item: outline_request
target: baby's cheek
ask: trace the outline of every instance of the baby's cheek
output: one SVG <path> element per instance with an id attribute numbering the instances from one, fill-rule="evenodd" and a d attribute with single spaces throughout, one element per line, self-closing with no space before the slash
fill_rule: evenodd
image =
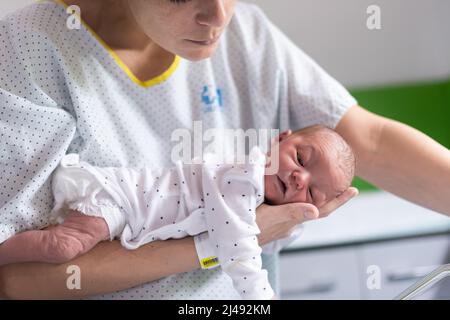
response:
<path id="1" fill-rule="evenodd" d="M 276 195 L 274 191 L 274 188 L 272 184 L 266 184 L 265 186 L 265 190 L 264 194 L 266 199 L 272 202 L 275 201 Z"/>
<path id="2" fill-rule="evenodd" d="M 325 197 L 317 199 L 314 199 L 316 200 L 312 203 L 318 208 L 320 208 L 326 204 L 333 199 L 328 199 Z"/>

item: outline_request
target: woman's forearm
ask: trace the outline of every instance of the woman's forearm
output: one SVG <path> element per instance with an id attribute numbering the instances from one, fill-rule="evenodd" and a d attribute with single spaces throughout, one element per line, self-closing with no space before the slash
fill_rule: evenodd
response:
<path id="1" fill-rule="evenodd" d="M 361 173 L 362 177 L 377 186 L 430 209 L 450 215 L 450 151 L 429 137 L 417 130 L 406 125 L 393 120 L 385 119 L 380 134 L 377 150 L 370 165 Z"/>
<path id="2" fill-rule="evenodd" d="M 59 298 L 64 299 L 90 297 L 94 295 L 122 290 L 144 283 L 159 279 L 173 274 L 190 271 L 200 267 L 193 239 L 191 236 L 183 239 L 153 242 L 134 250 L 126 250 L 121 246 L 119 241 L 103 242 L 86 254 L 66 264 L 57 265 L 53 264 L 29 263 L 10 265 L 0 268 L 0 292 L 5 298 L 16 299 L 46 299 Z M 68 267 L 73 265 L 77 266 L 80 273 L 81 289 L 68 289 L 67 280 L 73 275 Z"/>
<path id="3" fill-rule="evenodd" d="M 21 299 L 48 299 L 57 298 L 61 299 L 80 298 L 122 290 L 167 276 L 200 268 L 198 257 L 193 238 L 187 237 L 182 239 L 153 242 L 134 250 L 125 250 L 118 241 L 100 243 L 86 254 L 66 264 L 57 265 L 53 264 L 31 263 L 8 265 L 0 268 L 0 298 Z M 305 221 L 315 218 L 318 214 L 311 216 L 312 205 L 303 203 L 292 203 L 278 206 L 260 205 L 257 210 L 257 223 L 261 232 L 258 236 L 258 241 L 260 245 L 289 236 L 296 225 Z M 68 279 L 70 285 L 73 275 L 70 266 L 76 265 L 80 271 L 81 289 L 69 289 L 67 285 Z"/>

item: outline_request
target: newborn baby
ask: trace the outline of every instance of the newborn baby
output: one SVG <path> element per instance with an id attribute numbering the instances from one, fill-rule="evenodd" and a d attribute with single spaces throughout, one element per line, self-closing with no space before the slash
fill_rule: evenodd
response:
<path id="1" fill-rule="evenodd" d="M 200 255 L 200 244 L 195 243 L 201 264 L 204 269 L 220 264 L 223 269 L 231 278 L 235 288 L 244 299 L 271 299 L 274 293 L 268 281 L 267 272 L 262 269 L 259 244 L 256 235 L 260 233 L 255 221 L 256 208 L 264 202 L 275 205 L 297 202 L 308 202 L 320 207 L 343 192 L 350 186 L 354 173 L 355 159 L 351 149 L 343 139 L 333 130 L 320 126 L 313 126 L 296 132 L 286 131 L 278 136 L 279 147 L 264 155 L 256 146 L 243 164 L 222 164 L 207 155 L 201 164 L 183 164 L 179 161 L 174 168 L 99 168 L 80 161 L 77 154 L 66 155 L 54 175 L 52 183 L 55 200 L 55 205 L 52 214 L 60 224 L 49 230 L 28 231 L 15 235 L 0 245 L 0 265 L 18 262 L 39 262 L 64 263 L 92 249 L 98 242 L 119 237 L 124 248 L 133 249 L 152 241 L 203 234 L 214 253 L 208 256 Z M 279 162 L 277 174 L 265 174 L 274 160 Z"/>
<path id="2" fill-rule="evenodd" d="M 279 157 L 275 157 L 279 162 L 279 169 L 277 175 L 265 175 L 264 181 L 265 185 L 265 197 L 267 203 L 275 205 L 298 202 L 305 202 L 313 204 L 319 208 L 345 191 L 351 184 L 354 175 L 355 165 L 355 157 L 350 147 L 341 136 L 331 129 L 317 125 L 297 131 L 293 135 L 290 130 L 279 134 Z"/>

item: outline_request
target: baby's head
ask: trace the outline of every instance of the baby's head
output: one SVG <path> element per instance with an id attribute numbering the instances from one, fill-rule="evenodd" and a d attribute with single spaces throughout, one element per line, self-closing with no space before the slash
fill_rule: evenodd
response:
<path id="1" fill-rule="evenodd" d="M 265 201 L 270 204 L 276 205 L 297 202 L 304 202 L 313 204 L 318 207 L 335 198 L 346 190 L 351 184 L 355 170 L 355 157 L 351 148 L 341 136 L 333 130 L 323 126 L 316 125 L 293 132 L 287 131 L 280 134 L 277 138 L 279 142 L 278 169 L 276 174 L 265 174 Z M 277 155 L 270 152 L 267 155 L 268 161 L 267 168 Z"/>

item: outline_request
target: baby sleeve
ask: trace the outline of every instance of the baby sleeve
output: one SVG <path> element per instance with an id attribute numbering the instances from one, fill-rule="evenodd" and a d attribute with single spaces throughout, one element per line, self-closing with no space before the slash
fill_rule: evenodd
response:
<path id="1" fill-rule="evenodd" d="M 68 213 L 67 208 L 72 209 L 89 216 L 101 217 L 105 220 L 109 230 L 110 241 L 121 234 L 126 222 L 124 214 L 115 200 L 111 197 L 97 177 L 93 173 L 97 168 L 81 161 L 78 154 L 67 154 L 62 159 L 59 167 L 54 171 L 52 182 L 52 187 L 54 199 L 54 206 L 51 212 L 51 217 L 53 222 L 62 223 L 65 219 Z"/>
<path id="2" fill-rule="evenodd" d="M 216 168 L 204 166 L 202 179 L 205 204 L 205 215 L 209 236 L 209 241 L 216 251 L 222 268 L 231 278 L 234 286 L 243 299 L 270 299 L 275 295 L 268 280 L 267 271 L 262 269 L 261 252 L 256 235 L 260 232 L 255 219 L 256 205 L 259 197 L 263 197 L 262 186 L 264 166 L 251 166 L 237 167 L 226 171 L 222 177 L 218 177 Z"/>

